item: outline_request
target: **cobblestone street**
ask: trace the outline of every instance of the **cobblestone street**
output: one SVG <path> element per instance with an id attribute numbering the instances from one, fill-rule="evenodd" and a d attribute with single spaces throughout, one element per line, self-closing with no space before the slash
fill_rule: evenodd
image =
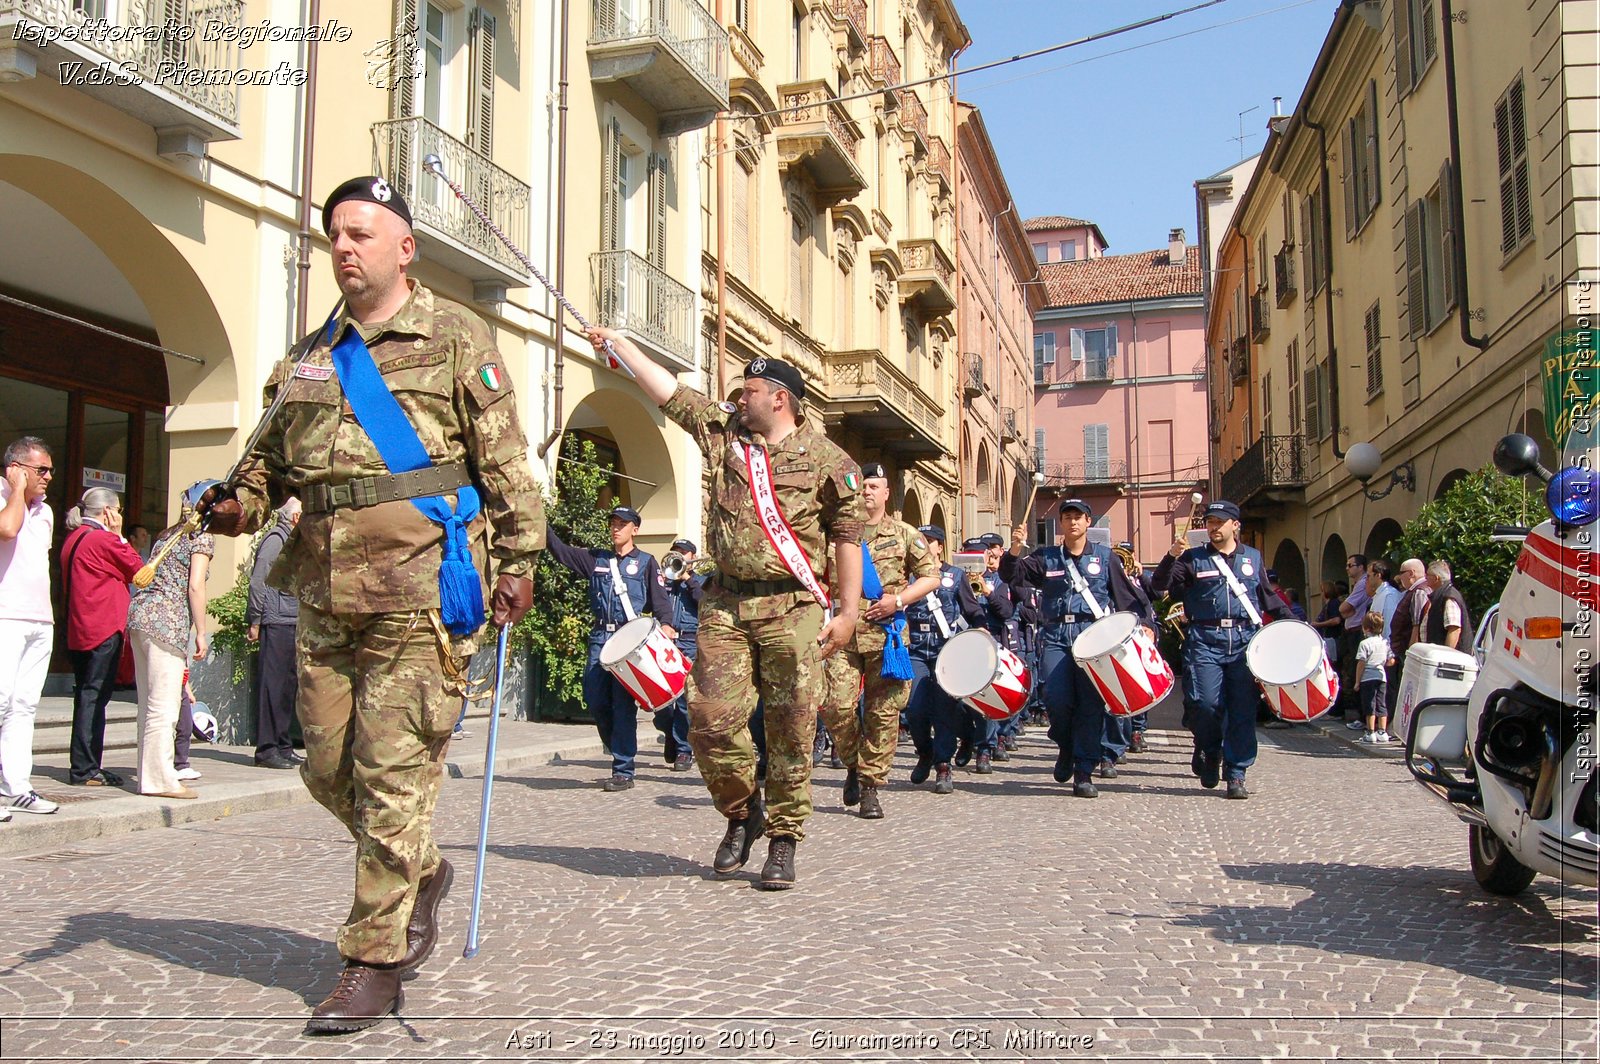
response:
<path id="1" fill-rule="evenodd" d="M 840 771 L 817 770 L 817 810 L 799 852 L 799 889 L 777 895 L 750 889 L 763 848 L 739 877 L 718 882 L 707 866 L 722 827 L 698 778 L 650 764 L 631 793 L 600 793 L 600 758 L 512 771 L 497 781 L 480 956 L 462 959 L 481 780 L 449 780 L 439 807 L 438 836 L 458 871 L 439 951 L 408 989 L 404 1016 L 343 1040 L 310 1040 L 299 1033 L 307 1011 L 331 985 L 339 965 L 330 939 L 349 899 L 352 850 L 325 812 L 310 805 L 79 843 L 67 850 L 4 859 L 10 895 L 0 920 L 11 958 L 0 986 L 0 1059 L 162 1061 L 325 1059 L 858 1059 L 1227 1059 L 1594 1060 L 1596 1047 L 1596 893 L 1541 878 L 1515 901 L 1485 895 L 1466 869 L 1465 827 L 1415 785 L 1395 756 L 1367 756 L 1321 730 L 1264 731 L 1249 802 L 1227 802 L 1189 777 L 1187 737 L 1161 716 L 1150 753 L 1133 757 L 1095 802 L 1070 799 L 1049 777 L 1054 748 L 1033 728 L 1012 761 L 985 778 L 961 772 L 949 798 L 908 786 L 903 752 L 879 823 L 848 816 L 839 805 Z"/>

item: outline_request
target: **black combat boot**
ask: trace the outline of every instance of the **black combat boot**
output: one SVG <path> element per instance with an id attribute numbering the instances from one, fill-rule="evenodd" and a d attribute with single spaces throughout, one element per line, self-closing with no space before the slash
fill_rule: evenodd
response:
<path id="1" fill-rule="evenodd" d="M 746 865 L 755 840 L 763 833 L 765 827 L 764 810 L 759 789 L 751 796 L 747 804 L 748 815 L 745 819 L 728 821 L 728 827 L 714 857 L 714 871 L 720 875 L 729 875 Z"/>
<path id="2" fill-rule="evenodd" d="M 770 839 L 768 857 L 763 867 L 758 887 L 764 890 L 787 890 L 795 885 L 795 861 L 796 840 L 790 836 L 775 836 Z"/>
<path id="3" fill-rule="evenodd" d="M 884 815 L 883 807 L 878 795 L 878 787 L 868 784 L 861 788 L 860 806 L 858 815 L 864 819 L 882 819 Z"/>
<path id="4" fill-rule="evenodd" d="M 842 801 L 846 807 L 854 806 L 860 803 L 862 799 L 862 787 L 857 769 L 852 768 L 848 770 L 843 786 Z"/>
<path id="5" fill-rule="evenodd" d="M 927 780 L 933 765 L 932 754 L 923 754 L 918 757 L 909 777 L 912 784 L 922 784 Z"/>

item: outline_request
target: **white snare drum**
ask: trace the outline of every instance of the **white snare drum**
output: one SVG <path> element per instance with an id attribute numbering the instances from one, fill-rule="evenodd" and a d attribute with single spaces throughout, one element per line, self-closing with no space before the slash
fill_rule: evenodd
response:
<path id="1" fill-rule="evenodd" d="M 666 636 L 658 622 L 653 617 L 639 617 L 621 626 L 602 646 L 599 660 L 601 665 L 629 690 L 642 710 L 653 712 L 673 703 L 684 691 L 687 675 L 684 659 L 672 640 Z"/>
<path id="2" fill-rule="evenodd" d="M 1088 626 L 1077 636 L 1071 648 L 1074 659 L 1085 670 L 1105 701 L 1108 711 L 1115 716 L 1132 716 L 1145 712 L 1164 698 L 1174 685 L 1174 675 L 1170 666 L 1161 655 L 1148 629 L 1130 612 L 1114 612 Z"/>
<path id="3" fill-rule="evenodd" d="M 1282 720 L 1308 722 L 1327 712 L 1336 702 L 1340 688 L 1338 676 L 1327 658 L 1322 635 L 1308 623 L 1295 620 L 1277 620 L 1261 628 L 1246 647 L 1245 664 L 1261 687 L 1270 710 Z"/>
<path id="4" fill-rule="evenodd" d="M 953 635 L 946 643 L 935 662 L 934 676 L 941 689 L 990 719 L 1005 720 L 1020 711 L 1027 702 L 1031 680 L 1030 672 L 1018 656 L 999 644 L 989 632 L 981 629 L 968 629 Z"/>

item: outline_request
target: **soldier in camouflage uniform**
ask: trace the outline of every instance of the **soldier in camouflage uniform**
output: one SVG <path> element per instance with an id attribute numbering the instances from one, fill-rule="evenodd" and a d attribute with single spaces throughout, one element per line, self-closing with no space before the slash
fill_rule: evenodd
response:
<path id="1" fill-rule="evenodd" d="M 689 680 L 690 742 L 707 787 L 729 824 L 712 864 L 717 874 L 731 874 L 747 862 L 754 839 L 765 829 L 771 841 L 758 886 L 782 890 L 794 886 L 794 853 L 811 810 L 810 771 L 817 708 L 824 694 L 823 659 L 850 643 L 859 616 L 860 550 L 841 552 L 833 617 L 827 621 L 806 585 L 787 568 L 757 512 L 746 448 L 765 453 L 775 501 L 815 577 L 828 543 L 857 545 L 863 533 L 859 468 L 803 413 L 804 380 L 796 369 L 776 359 L 757 358 L 746 367 L 739 404 L 718 403 L 686 387 L 619 334 L 596 327 L 588 333 L 598 352 L 608 340 L 647 396 L 696 439 L 704 455 L 711 478 L 707 525 L 709 553 L 718 567 L 703 593 L 698 634 L 699 654 Z M 767 750 L 766 804 L 760 800 L 749 720 L 762 699 Z"/>
<path id="2" fill-rule="evenodd" d="M 849 646 L 826 663 L 827 693 L 823 706 L 823 720 L 847 769 L 842 800 L 847 807 L 858 805 L 860 817 L 880 820 L 884 814 L 878 790 L 887 783 L 898 736 L 901 710 L 905 707 L 910 689 L 909 681 L 882 676 L 887 633 L 882 625 L 939 587 L 940 567 L 919 530 L 886 514 L 889 486 L 885 467 L 875 462 L 863 465 L 864 543 L 882 585 L 883 596 L 864 611 Z M 858 691 L 864 700 L 864 717 L 857 714 Z M 861 549 L 838 544 L 835 554 Z"/>
<path id="3" fill-rule="evenodd" d="M 305 514 L 267 580 L 298 598 L 298 712 L 308 759 L 301 772 L 311 794 L 344 824 L 357 842 L 355 901 L 336 941 L 346 965 L 336 988 L 313 1012 L 307 1033 L 342 1033 L 370 1026 L 401 1005 L 400 978 L 425 960 L 437 940 L 437 912 L 453 873 L 432 839 L 431 822 L 473 637 L 451 637 L 440 619 L 441 527 L 423 516 L 409 498 L 437 494 L 453 502 L 460 485 L 476 484 L 483 511 L 466 529 L 481 584 L 491 563 L 496 577 L 491 602 L 495 625 L 515 623 L 531 604 L 531 573 L 545 537 L 544 516 L 510 382 L 489 330 L 478 316 L 406 278 L 416 248 L 405 203 L 387 183 L 371 176 L 344 183 L 329 196 L 323 217 L 345 306 L 333 325 L 301 341 L 311 349 L 297 368 L 284 359 L 267 380 L 267 397 L 288 388 L 283 407 L 233 480 L 203 499 L 211 531 L 230 536 L 257 528 L 271 511 L 269 496 L 285 492 L 299 496 Z M 344 397 L 329 346 L 354 329 L 433 463 L 418 472 L 392 476 Z"/>

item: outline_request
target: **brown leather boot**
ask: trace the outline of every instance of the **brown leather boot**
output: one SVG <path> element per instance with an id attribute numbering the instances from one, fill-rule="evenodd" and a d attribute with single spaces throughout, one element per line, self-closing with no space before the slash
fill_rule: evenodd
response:
<path id="1" fill-rule="evenodd" d="M 375 1025 L 391 1012 L 398 1012 L 404 1002 L 400 968 L 393 965 L 379 967 L 348 959 L 336 986 L 326 999 L 316 1006 L 305 1027 L 305 1034 L 343 1034 L 362 1030 Z"/>
<path id="2" fill-rule="evenodd" d="M 864 819 L 883 819 L 884 813 L 877 787 L 871 784 L 863 784 L 858 815 Z"/>
<path id="3" fill-rule="evenodd" d="M 396 965 L 409 977 L 430 956 L 436 945 L 438 936 L 438 914 L 439 908 L 453 881 L 453 868 L 446 859 L 441 858 L 432 876 L 419 887 L 412 914 L 407 930 L 407 950 Z"/>

